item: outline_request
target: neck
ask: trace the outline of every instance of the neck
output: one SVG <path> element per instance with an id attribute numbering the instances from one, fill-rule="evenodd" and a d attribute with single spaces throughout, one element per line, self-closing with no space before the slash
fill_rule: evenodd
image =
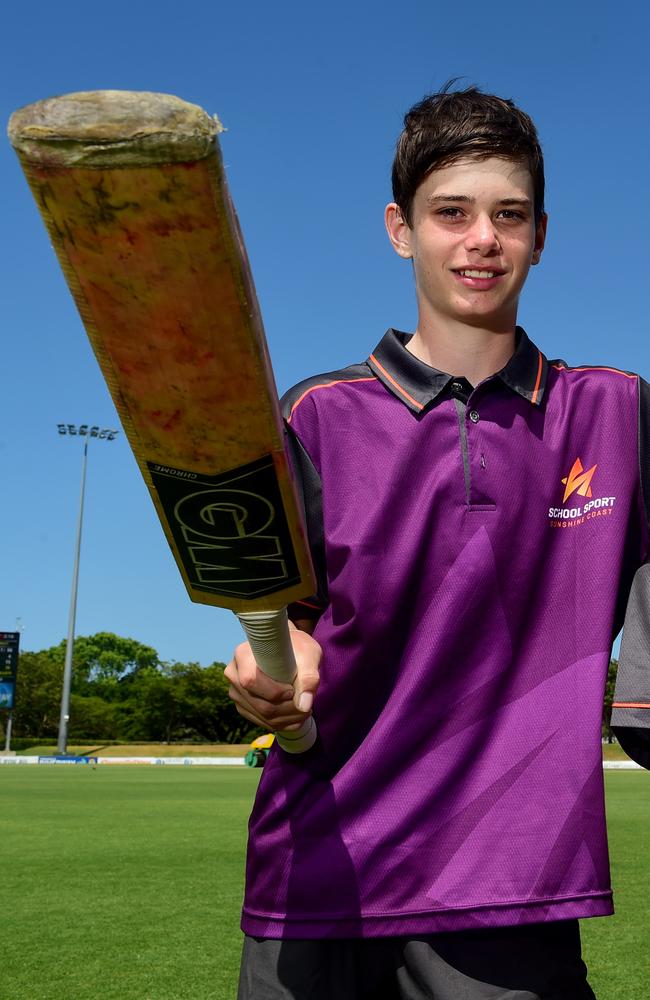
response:
<path id="1" fill-rule="evenodd" d="M 474 386 L 503 368 L 515 351 L 515 324 L 509 325 L 502 330 L 487 329 L 448 321 L 443 324 L 433 325 L 419 322 L 415 333 L 406 348 L 421 361 L 447 374 L 464 377 Z"/>

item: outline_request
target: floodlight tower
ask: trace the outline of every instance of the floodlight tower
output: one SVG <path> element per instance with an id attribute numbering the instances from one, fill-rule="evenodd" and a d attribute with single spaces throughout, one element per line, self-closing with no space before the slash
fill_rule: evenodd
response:
<path id="1" fill-rule="evenodd" d="M 69 717 L 70 691 L 71 687 L 73 651 L 75 630 L 79 564 L 83 517 L 88 448 L 89 438 L 112 440 L 120 433 L 116 430 L 101 429 L 96 425 L 91 426 L 59 423 L 57 426 L 59 435 L 80 436 L 84 437 L 84 442 L 80 498 L 77 527 L 71 597 L 68 626 L 59 727 L 57 753 L 66 754 Z"/>

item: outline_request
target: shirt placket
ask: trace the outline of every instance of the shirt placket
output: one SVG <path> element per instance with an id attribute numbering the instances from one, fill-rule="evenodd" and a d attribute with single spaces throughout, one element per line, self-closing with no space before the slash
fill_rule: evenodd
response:
<path id="1" fill-rule="evenodd" d="M 456 408 L 459 430 L 460 452 L 464 479 L 467 508 L 469 512 L 492 511 L 496 509 L 495 501 L 485 493 L 482 473 L 487 469 L 487 460 L 481 432 L 480 392 L 474 390 L 465 379 L 455 379 L 450 384 L 450 391 Z"/>

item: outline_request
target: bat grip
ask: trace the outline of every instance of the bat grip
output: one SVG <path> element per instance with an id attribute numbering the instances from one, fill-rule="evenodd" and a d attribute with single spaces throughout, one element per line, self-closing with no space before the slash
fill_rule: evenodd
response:
<path id="1" fill-rule="evenodd" d="M 296 675 L 296 662 L 290 638 L 286 608 L 278 611 L 265 611 L 238 613 L 237 616 L 245 632 L 256 661 L 261 670 L 277 683 L 292 683 Z M 301 753 L 311 748 L 316 740 L 317 731 L 313 717 L 309 716 L 299 730 L 278 732 L 275 737 L 282 749 L 289 753 Z"/>

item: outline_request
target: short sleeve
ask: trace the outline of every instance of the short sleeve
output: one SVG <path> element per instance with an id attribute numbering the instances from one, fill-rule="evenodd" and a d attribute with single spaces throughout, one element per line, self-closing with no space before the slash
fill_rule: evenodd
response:
<path id="1" fill-rule="evenodd" d="M 643 767 L 650 769 L 650 556 L 646 552 L 646 559 L 634 575 L 626 608 L 618 670 L 613 702 L 611 726 L 623 750 Z M 640 481 L 646 530 L 650 534 L 650 385 L 639 377 L 639 461 Z"/>
<path id="2" fill-rule="evenodd" d="M 316 593 L 289 606 L 288 613 L 291 620 L 306 619 L 318 619 L 327 606 L 328 602 L 324 538 L 321 478 L 304 445 L 291 427 L 286 425 L 285 432 L 287 446 L 299 498 L 302 504 L 306 524 L 308 541 L 317 582 Z"/>

